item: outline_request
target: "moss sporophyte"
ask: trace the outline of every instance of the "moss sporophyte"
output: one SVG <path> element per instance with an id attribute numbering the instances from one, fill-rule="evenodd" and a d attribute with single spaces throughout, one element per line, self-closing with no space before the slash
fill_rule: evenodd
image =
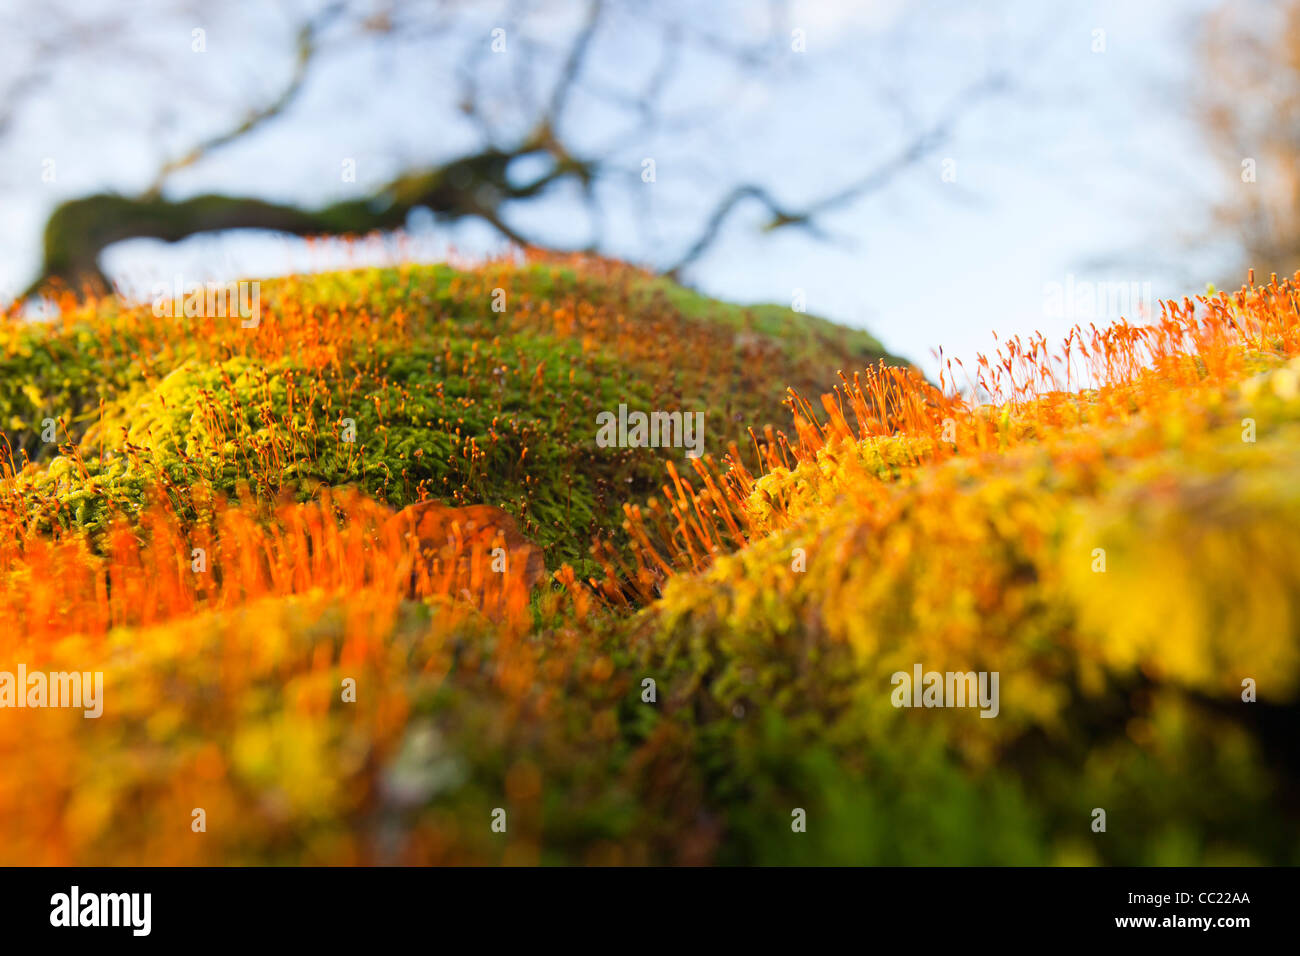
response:
<path id="1" fill-rule="evenodd" d="M 0 763 L 0 864 L 387 863 L 1296 863 L 1286 725 L 1300 699 L 1300 658 L 1291 621 L 1300 620 L 1300 288 L 1286 279 L 1163 305 L 1148 321 L 1003 340 L 998 354 L 943 361 L 935 381 L 882 353 L 875 339 L 781 307 L 730 307 L 616 262 L 536 257 L 463 269 L 420 265 L 260 281 L 258 326 L 210 311 L 157 316 L 148 303 L 64 298 L 51 322 L 0 322 L 0 656 Z M 1088 819 L 1094 809 L 1109 815 L 1103 839 Z M 197 808 L 207 831 L 185 830 Z"/>

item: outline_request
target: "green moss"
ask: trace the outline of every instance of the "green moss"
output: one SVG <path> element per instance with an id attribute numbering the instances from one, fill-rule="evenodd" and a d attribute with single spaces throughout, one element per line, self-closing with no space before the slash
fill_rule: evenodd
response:
<path id="1" fill-rule="evenodd" d="M 308 315 L 330 329 L 333 363 L 303 361 L 308 342 L 287 343 L 283 354 L 270 360 L 251 351 L 256 333 L 231 323 L 188 335 L 186 322 L 107 300 L 94 313 L 55 325 L 10 325 L 0 335 L 0 423 L 18 464 L 78 453 L 95 482 L 86 485 L 79 468 L 55 481 L 29 476 L 27 505 L 53 519 L 59 503 L 76 506 L 56 520 L 100 526 L 111 507 L 138 507 L 148 491 L 205 483 L 228 494 L 246 486 L 256 497 L 309 496 L 321 485 L 356 485 L 397 508 L 427 495 L 458 504 L 484 502 L 504 507 L 522 520 L 525 532 L 546 546 L 550 565 L 568 561 L 584 574 L 596 570 L 587 556 L 592 537 L 621 535 L 621 504 L 656 492 L 666 459 L 682 460 L 682 449 L 596 448 L 596 415 L 618 409 L 703 411 L 707 452 L 721 455 L 731 442 L 748 449 L 747 425 L 786 421 L 784 384 L 806 382 L 816 367 L 829 389 L 836 369 L 879 358 L 874 339 L 803 315 L 739 310 L 621 266 L 605 274 L 544 263 L 461 271 L 442 265 L 363 270 L 261 281 L 262 329 Z M 42 441 L 42 421 L 61 419 L 55 444 Z M 493 311 L 501 289 L 505 311 Z"/>

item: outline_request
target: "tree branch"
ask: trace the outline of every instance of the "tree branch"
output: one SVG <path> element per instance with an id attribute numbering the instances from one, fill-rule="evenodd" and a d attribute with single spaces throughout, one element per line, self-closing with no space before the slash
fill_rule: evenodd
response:
<path id="1" fill-rule="evenodd" d="M 317 50 L 317 37 L 345 8 L 344 3 L 335 3 L 325 9 L 315 18 L 302 25 L 297 35 L 295 64 L 289 82 L 279 96 L 261 109 L 253 110 L 235 127 L 196 145 L 186 153 L 163 164 L 146 193 L 144 198 L 157 198 L 165 182 L 173 173 L 193 165 L 210 153 L 244 136 L 288 109 L 300 93 Z"/>
<path id="2" fill-rule="evenodd" d="M 1003 74 L 994 74 L 969 87 L 955 98 L 937 120 L 914 137 L 894 155 L 860 179 L 799 209 L 789 208 L 778 202 L 764 187 L 754 184 L 744 184 L 734 187 L 710 213 L 700 234 L 683 255 L 667 272 L 670 277 L 680 277 L 682 271 L 701 257 L 716 240 L 725 221 L 739 204 L 752 198 L 765 206 L 771 217 L 764 230 L 771 231 L 789 226 L 798 226 L 816 231 L 815 218 L 833 208 L 841 206 L 885 187 L 900 173 L 934 151 L 949 138 L 954 127 L 974 103 L 1005 88 L 1007 80 Z"/>
<path id="3" fill-rule="evenodd" d="M 98 264 L 100 254 L 110 244 L 130 238 L 154 238 L 173 243 L 200 233 L 238 229 L 270 230 L 295 235 L 351 235 L 402 228 L 411 210 L 426 207 L 442 220 L 478 217 L 521 246 L 535 243 L 505 222 L 502 207 L 511 201 L 532 199 L 567 177 L 586 183 L 593 173 L 590 166 L 574 159 L 560 164 L 536 180 L 518 187 L 507 182 L 507 168 L 513 160 L 541 149 L 526 146 L 510 153 L 490 148 L 432 169 L 406 173 L 365 197 L 338 202 L 316 209 L 267 202 L 256 198 L 208 194 L 174 202 L 157 195 L 134 197 L 103 193 L 72 200 L 57 206 L 47 222 L 44 237 L 44 257 L 39 278 L 24 292 L 24 297 L 36 294 L 46 281 L 57 280 L 72 288 L 109 288 Z"/>

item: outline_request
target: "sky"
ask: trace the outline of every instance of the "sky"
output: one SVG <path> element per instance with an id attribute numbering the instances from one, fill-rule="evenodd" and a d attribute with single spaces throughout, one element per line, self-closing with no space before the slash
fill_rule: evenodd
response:
<path id="1" fill-rule="evenodd" d="M 950 138 L 887 184 L 818 220 L 826 239 L 793 229 L 763 233 L 760 207 L 739 207 L 716 245 L 684 275 L 690 285 L 735 302 L 806 302 L 807 311 L 871 331 L 891 350 L 936 373 L 935 349 L 969 360 L 1010 334 L 1038 332 L 1059 340 L 1073 323 L 1119 319 L 1069 296 L 1094 292 L 1133 318 L 1157 298 L 1197 293 L 1221 274 L 1228 252 L 1210 237 L 1205 211 L 1231 181 L 1200 137 L 1192 111 L 1197 25 L 1210 0 L 989 0 L 976 4 L 899 0 L 802 0 L 774 20 L 767 2 L 723 2 L 651 4 L 606 20 L 563 130 L 578 145 L 620 140 L 628 116 L 604 92 L 636 89 L 657 64 L 656 28 L 679 12 L 721 47 L 770 37 L 768 67 L 749 74 L 702 42 L 688 45 L 660 102 L 664 113 L 693 121 L 626 141 L 611 156 L 627 173 L 605 188 L 602 249 L 633 261 L 663 267 L 681 254 L 720 195 L 736 182 L 760 182 L 790 205 L 814 200 L 884 164 L 972 83 L 996 70 L 1008 78 L 1008 89 L 962 110 Z M 276 93 L 288 73 L 295 4 L 140 3 L 122 18 L 110 4 L 72 4 L 77 17 L 100 18 L 73 56 L 60 42 L 58 11 L 37 18 L 16 1 L 0 3 L 9 66 L 0 67 L 0 91 L 44 56 L 53 65 L 0 140 L 0 297 L 12 296 L 35 274 L 44 219 L 56 202 L 100 190 L 141 191 L 165 159 Z M 453 30 L 385 45 L 340 43 L 288 114 L 168 181 L 170 197 L 218 191 L 315 204 L 342 198 L 422 162 L 444 160 L 476 146 L 476 128 L 455 113 L 455 69 L 467 48 L 481 63 L 493 119 L 509 132 L 528 95 L 515 86 L 519 42 L 494 58 L 487 48 L 500 6 L 489 2 L 464 7 Z M 241 232 L 169 245 L 136 239 L 109 248 L 103 266 L 124 287 L 141 290 L 159 280 L 261 276 L 391 258 L 395 242 L 344 248 Z M 400 254 L 423 259 L 483 255 L 502 248 L 502 240 L 481 222 L 444 226 L 416 216 Z M 587 217 L 572 195 L 514 209 L 511 220 L 563 244 L 587 240 Z M 525 37 L 543 51 L 567 37 L 584 5 L 553 0 L 528 24 Z M 356 160 L 357 184 L 341 182 L 339 163 Z M 655 159 L 655 182 L 641 182 L 642 159 Z M 204 30 L 205 51 L 192 50 L 195 23 Z M 58 169 L 53 183 L 40 176 L 50 158 Z M 544 70 L 524 86 L 546 89 Z"/>

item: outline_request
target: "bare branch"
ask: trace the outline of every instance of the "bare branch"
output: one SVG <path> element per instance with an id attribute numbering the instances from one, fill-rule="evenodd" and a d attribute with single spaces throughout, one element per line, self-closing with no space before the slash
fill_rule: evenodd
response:
<path id="1" fill-rule="evenodd" d="M 167 179 L 175 172 L 193 165 L 210 153 L 244 136 L 288 109 L 301 91 L 316 53 L 318 35 L 346 8 L 342 2 L 331 5 L 301 27 L 297 35 L 295 64 L 289 82 L 277 98 L 262 108 L 251 111 L 241 122 L 231 129 L 196 145 L 183 155 L 165 163 L 144 195 L 148 198 L 156 197 Z"/>
<path id="2" fill-rule="evenodd" d="M 949 138 L 954 127 L 975 102 L 1005 88 L 1007 80 L 1003 74 L 995 74 L 970 86 L 955 99 L 937 120 L 911 139 L 901 150 L 860 179 L 799 209 L 790 208 L 777 201 L 766 188 L 755 184 L 743 184 L 736 187 L 717 205 L 707 219 L 701 233 L 684 254 L 668 271 L 668 275 L 678 277 L 684 269 L 699 259 L 716 240 L 725 221 L 736 207 L 746 200 L 755 200 L 764 205 L 772 217 L 763 229 L 770 231 L 790 226 L 798 226 L 816 232 L 815 217 L 884 188 L 900 173 L 931 153 Z"/>
<path id="3" fill-rule="evenodd" d="M 567 59 L 552 93 L 550 105 L 541 122 L 548 129 L 554 131 L 559 125 L 572 88 L 580 75 L 594 35 L 598 27 L 603 7 L 602 0 L 590 0 L 586 20 L 571 46 Z"/>
<path id="4" fill-rule="evenodd" d="M 205 195 L 172 202 L 160 196 L 127 197 L 106 192 L 60 203 L 46 223 L 41 274 L 23 295 L 34 295 L 48 280 L 59 280 L 71 288 L 108 286 L 97 261 L 104 248 L 123 239 L 149 237 L 173 243 L 196 234 L 239 229 L 260 229 L 299 235 L 359 235 L 375 231 L 400 229 L 413 209 L 424 207 L 446 222 L 472 217 L 484 220 L 509 240 L 523 246 L 540 245 L 504 221 L 503 208 L 508 202 L 535 198 L 565 178 L 585 183 L 594 175 L 588 165 L 570 158 L 530 183 L 518 187 L 507 180 L 507 169 L 513 160 L 540 150 L 528 146 L 511 152 L 489 148 L 430 169 L 405 173 L 371 194 L 312 209 L 244 196 Z"/>

